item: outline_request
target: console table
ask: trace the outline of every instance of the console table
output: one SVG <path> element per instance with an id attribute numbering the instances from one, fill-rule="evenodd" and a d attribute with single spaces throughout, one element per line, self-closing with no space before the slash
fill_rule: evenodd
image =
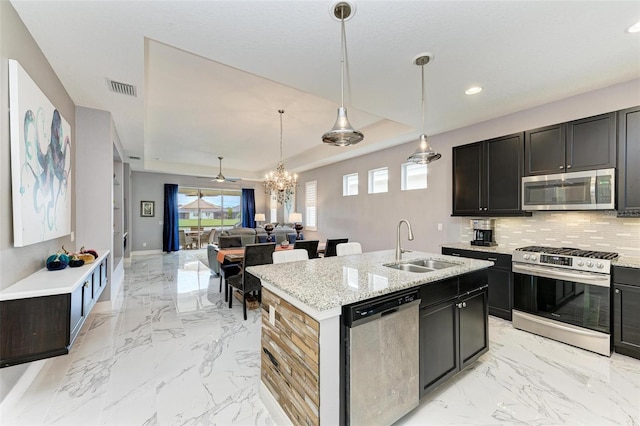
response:
<path id="1" fill-rule="evenodd" d="M 74 268 L 69 267 L 58 271 L 50 271 L 45 268 L 40 270 L 0 292 L 0 368 L 60 355 L 67 354 L 86 319 L 108 282 L 107 265 L 109 250 L 97 250 L 101 254 L 93 263 Z"/>

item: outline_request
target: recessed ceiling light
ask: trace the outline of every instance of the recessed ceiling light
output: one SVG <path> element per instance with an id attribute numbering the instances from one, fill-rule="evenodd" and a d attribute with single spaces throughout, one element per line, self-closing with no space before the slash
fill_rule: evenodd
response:
<path id="1" fill-rule="evenodd" d="M 470 95 L 472 95 L 480 93 L 483 89 L 483 88 L 479 86 L 475 86 L 470 88 L 465 91 L 465 94 Z"/>
<path id="2" fill-rule="evenodd" d="M 629 27 L 626 31 L 629 33 L 635 33 L 640 32 L 640 22 L 637 22 L 637 23 Z"/>

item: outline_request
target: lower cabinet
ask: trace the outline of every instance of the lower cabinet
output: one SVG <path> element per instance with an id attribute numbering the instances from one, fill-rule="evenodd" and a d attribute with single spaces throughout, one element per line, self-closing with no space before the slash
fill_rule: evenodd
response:
<path id="1" fill-rule="evenodd" d="M 613 267 L 613 339 L 615 352 L 640 359 L 640 269 L 620 267 Z"/>
<path id="2" fill-rule="evenodd" d="M 488 270 L 488 283 L 489 287 L 488 296 L 489 314 L 498 317 L 508 320 L 512 320 L 513 294 L 513 275 L 511 267 L 512 256 L 507 254 L 502 254 L 479 251 L 442 247 L 442 254 L 492 261 L 496 264 Z"/>
<path id="3" fill-rule="evenodd" d="M 35 297 L 31 297 L 0 301 L 0 368 L 65 354 L 67 354 L 106 283 L 106 261 L 106 255 L 99 264 L 89 265 L 91 271 L 71 293 Z M 39 275 L 47 278 L 49 274 L 58 274 L 58 272 L 45 271 Z M 102 269 L 105 275 L 103 279 Z"/>
<path id="4" fill-rule="evenodd" d="M 421 398 L 460 371 L 475 361 L 480 356 L 488 351 L 488 333 L 487 288 L 486 283 L 481 288 L 476 287 L 473 291 L 463 292 L 457 297 L 427 306 L 422 305 L 420 312 L 420 394 Z M 483 273 L 460 277 L 460 289 L 464 291 L 465 279 L 472 278 L 477 281 L 482 282 L 487 273 Z M 423 293 L 429 292 L 427 284 Z"/>

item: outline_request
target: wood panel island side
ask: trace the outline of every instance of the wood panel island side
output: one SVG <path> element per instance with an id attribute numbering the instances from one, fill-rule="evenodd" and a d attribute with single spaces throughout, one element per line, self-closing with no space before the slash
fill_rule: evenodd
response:
<path id="1" fill-rule="evenodd" d="M 420 398 L 472 363 L 488 349 L 487 269 L 493 262 L 421 252 L 405 253 L 401 264 L 420 263 L 421 259 L 449 262 L 444 268 L 425 272 L 411 272 L 387 266 L 395 263 L 393 249 L 356 255 L 248 267 L 247 271 L 260 278 L 263 286 L 261 348 L 261 397 L 277 424 L 339 425 L 368 423 L 389 424 L 403 416 L 411 407 L 395 414 L 398 406 Z M 409 368 L 403 360 L 415 360 L 416 368 Z M 379 336 L 378 340 L 370 341 L 370 335 Z M 372 381 L 381 384 L 377 387 L 368 385 Z"/>

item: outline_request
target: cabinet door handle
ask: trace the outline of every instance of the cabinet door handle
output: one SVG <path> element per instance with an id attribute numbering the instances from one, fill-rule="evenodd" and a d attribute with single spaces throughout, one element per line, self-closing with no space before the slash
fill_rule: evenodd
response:
<path id="1" fill-rule="evenodd" d="M 489 257 L 488 256 L 487 260 L 492 261 L 497 261 L 497 258 Z"/>
<path id="2" fill-rule="evenodd" d="M 570 169 L 572 166 L 571 165 L 567 165 L 567 169 Z"/>
<path id="3" fill-rule="evenodd" d="M 451 253 L 452 256 L 456 256 L 459 257 L 462 255 L 458 253 Z"/>
<path id="4" fill-rule="evenodd" d="M 559 169 L 563 169 L 565 167 L 561 165 L 560 164 Z"/>
<path id="5" fill-rule="evenodd" d="M 618 294 L 620 293 L 620 290 L 619 289 L 615 289 L 615 293 Z"/>

